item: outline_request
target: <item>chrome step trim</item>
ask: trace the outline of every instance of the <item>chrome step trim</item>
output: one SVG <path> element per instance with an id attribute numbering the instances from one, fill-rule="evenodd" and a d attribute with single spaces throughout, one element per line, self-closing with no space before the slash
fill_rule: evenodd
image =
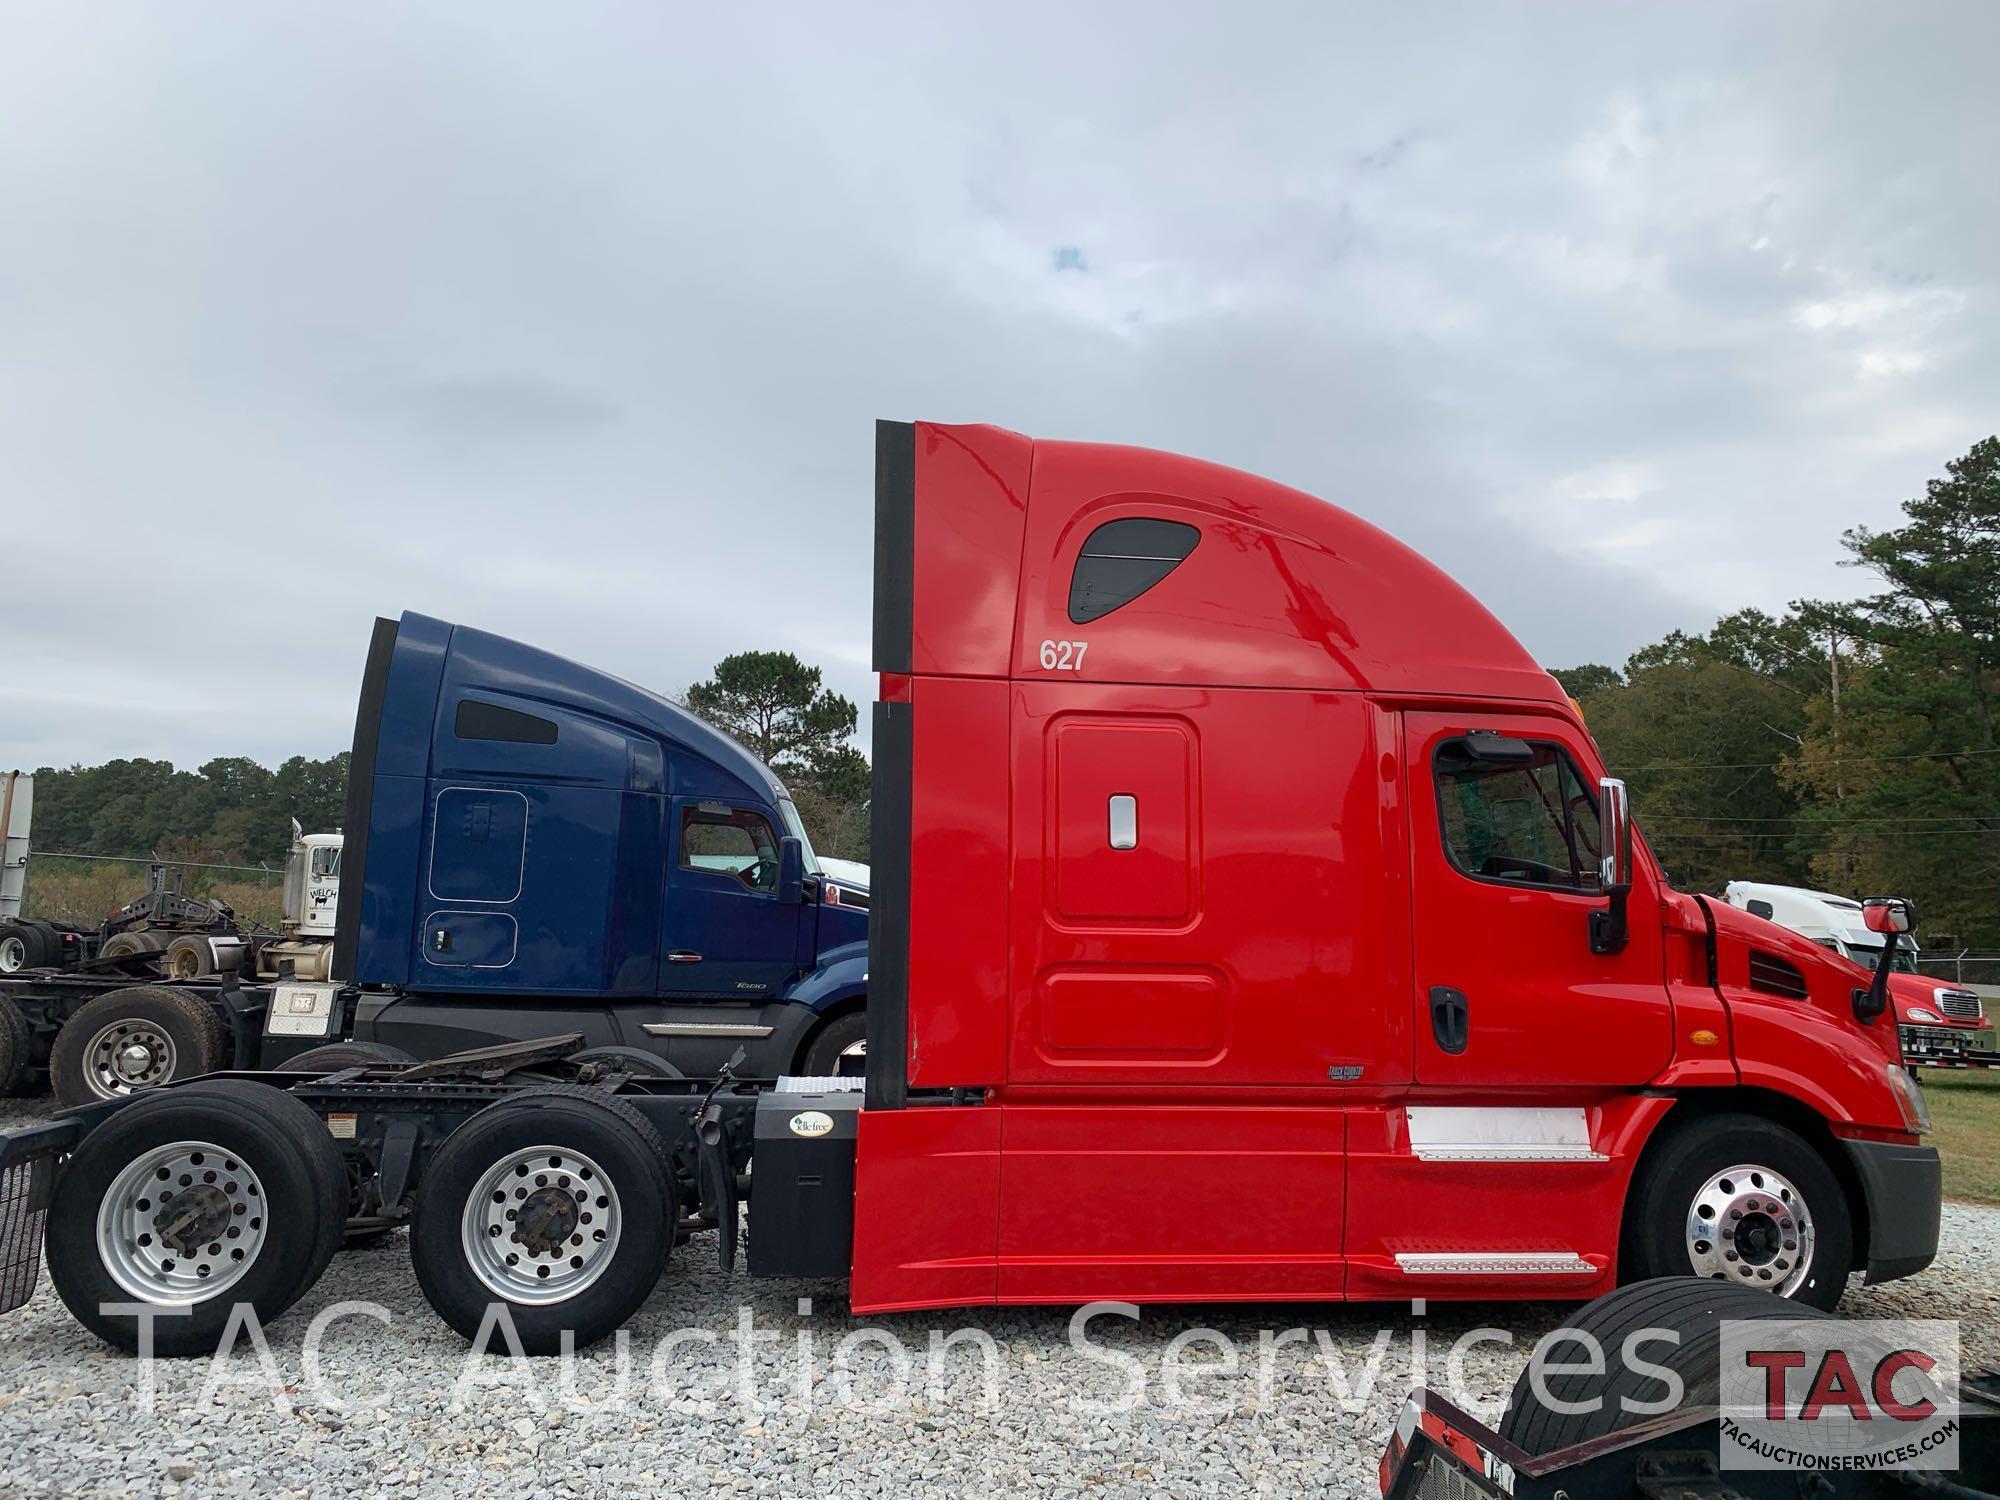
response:
<path id="1" fill-rule="evenodd" d="M 746 1023 L 718 1023 L 704 1022 L 666 1023 L 644 1023 L 641 1029 L 649 1035 L 665 1037 L 686 1037 L 759 1039 L 769 1037 L 775 1030 L 774 1026 Z"/>
<path id="2" fill-rule="evenodd" d="M 1398 1268 L 1406 1274 L 1416 1275 L 1489 1274 L 1512 1275 L 1565 1275 L 1594 1274 L 1597 1268 L 1573 1251 L 1548 1251 L 1544 1252 L 1401 1252 L 1394 1255 Z"/>
<path id="3" fill-rule="evenodd" d="M 1420 1162 L 1608 1162 L 1611 1157 L 1584 1146 L 1427 1146 L 1415 1155 Z"/>

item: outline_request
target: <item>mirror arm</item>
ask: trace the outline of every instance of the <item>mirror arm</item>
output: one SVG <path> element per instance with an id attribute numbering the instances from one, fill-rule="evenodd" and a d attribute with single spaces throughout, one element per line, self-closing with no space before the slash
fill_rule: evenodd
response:
<path id="1" fill-rule="evenodd" d="M 1856 1018 L 1864 1024 L 1871 1023 L 1888 1009 L 1888 988 L 1889 976 L 1901 934 L 1886 933 L 1882 950 L 1869 984 L 1866 988 L 1856 987 L 1851 991 L 1851 1004 Z"/>
<path id="2" fill-rule="evenodd" d="M 1589 912 L 1589 943 L 1592 954 L 1609 955 L 1622 952 L 1629 942 L 1629 927 L 1627 911 L 1629 887 L 1619 886 L 1609 890 L 1607 908 Z"/>

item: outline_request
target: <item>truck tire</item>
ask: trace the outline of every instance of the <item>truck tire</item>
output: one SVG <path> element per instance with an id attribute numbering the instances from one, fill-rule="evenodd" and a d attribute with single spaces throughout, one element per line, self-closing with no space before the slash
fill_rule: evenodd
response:
<path id="1" fill-rule="evenodd" d="M 802 1066 L 803 1074 L 810 1077 L 860 1076 L 865 1065 L 867 1028 L 864 1010 L 836 1017 L 824 1024 L 813 1037 L 805 1052 Z"/>
<path id="2" fill-rule="evenodd" d="M 329 1073 L 355 1067 L 407 1067 L 415 1065 L 418 1060 L 403 1050 L 386 1044 L 360 1041 L 345 1041 L 325 1045 L 300 1054 L 280 1065 L 282 1071 L 292 1071 Z"/>
<path id="3" fill-rule="evenodd" d="M 1853 1264 L 1853 1225 L 1845 1192 L 1818 1150 L 1797 1134 L 1766 1117 L 1718 1112 L 1668 1120 L 1645 1153 L 1628 1199 L 1620 1263 L 1624 1280 L 1693 1275 L 1767 1292 L 1824 1310 L 1836 1306 Z"/>
<path id="4" fill-rule="evenodd" d="M 1579 1334 L 1579 1340 L 1554 1340 L 1543 1384 L 1552 1400 L 1572 1407 L 1590 1403 L 1593 1409 L 1572 1413 L 1544 1403 L 1527 1368 L 1517 1378 L 1499 1427 L 1500 1435 L 1538 1457 L 1634 1424 L 1659 1413 L 1629 1410 L 1625 1402 L 1657 1403 L 1672 1393 L 1653 1367 L 1674 1371 L 1685 1388 L 1682 1405 L 1714 1404 L 1717 1398 L 1719 1325 L 1723 1320 L 1832 1318 L 1829 1312 L 1774 1297 L 1756 1288 L 1695 1277 L 1666 1277 L 1628 1284 L 1586 1305 L 1557 1328 Z M 1624 1341 L 1642 1330 L 1674 1335 L 1679 1341 L 1644 1339 L 1630 1350 Z M 1586 1357 L 1587 1337 L 1602 1351 L 1602 1362 Z M 1589 1370 L 1556 1368 L 1589 1363 Z"/>
<path id="5" fill-rule="evenodd" d="M 128 1094 L 137 1089 L 215 1071 L 224 1061 L 225 1052 L 221 1022 L 212 1007 L 195 996 L 161 985 L 138 985 L 99 995 L 72 1014 L 57 1033 L 50 1055 L 51 1086 L 60 1104 L 73 1106 Z"/>
<path id="6" fill-rule="evenodd" d="M 682 1079 L 686 1076 L 668 1060 L 643 1048 L 627 1045 L 609 1045 L 582 1050 L 563 1059 L 569 1064 L 579 1065 L 589 1062 L 614 1063 L 640 1078 Z"/>
<path id="7" fill-rule="evenodd" d="M 214 1353 L 236 1303 L 247 1302 L 265 1325 L 291 1307 L 323 1271 L 337 1246 L 346 1212 L 347 1183 L 338 1152 L 319 1117 L 283 1091 L 238 1080 L 211 1080 L 137 1100 L 112 1115 L 86 1136 L 57 1179 L 47 1219 L 50 1276 L 60 1297 L 80 1323 L 119 1349 L 141 1350 L 140 1319 L 102 1311 L 102 1304 L 152 1304 L 167 1311 L 152 1321 L 152 1352 L 175 1357 Z"/>
<path id="8" fill-rule="evenodd" d="M 154 958 L 166 948 L 166 940 L 157 934 L 149 932 L 122 932 L 109 937 L 100 948 L 96 957 L 103 959 L 124 959 L 128 962 L 120 966 L 128 971 L 134 971 L 138 960 Z"/>
<path id="9" fill-rule="evenodd" d="M 190 934 L 184 934 L 169 941 L 164 951 L 162 970 L 167 977 L 174 980 L 183 980 L 207 977 L 215 972 L 216 967 L 213 949 L 206 937 Z"/>
<path id="10" fill-rule="evenodd" d="M 61 943 L 42 923 L 31 921 L 9 921 L 0 925 L 0 973 L 13 973 L 25 970 L 53 966 L 60 961 Z"/>
<path id="11" fill-rule="evenodd" d="M 490 1303 L 503 1304 L 527 1354 L 557 1354 L 567 1332 L 577 1349 L 605 1337 L 637 1311 L 657 1281 L 677 1223 L 677 1199 L 663 1144 L 649 1122 L 629 1104 L 596 1090 L 562 1084 L 523 1093 L 485 1108 L 448 1137 L 426 1170 L 412 1220 L 412 1262 L 425 1298 L 444 1321 L 469 1340 L 477 1337 Z"/>
<path id="12" fill-rule="evenodd" d="M 28 1023 L 11 997 L 0 995 L 0 1096 L 10 1095 L 17 1086 L 31 1059 L 32 1033 Z"/>

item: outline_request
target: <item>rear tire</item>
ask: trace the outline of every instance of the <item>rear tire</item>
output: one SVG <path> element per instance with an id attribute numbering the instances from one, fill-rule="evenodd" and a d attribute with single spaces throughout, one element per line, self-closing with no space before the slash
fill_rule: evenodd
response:
<path id="1" fill-rule="evenodd" d="M 527 1353 L 559 1353 L 566 1332 L 578 1349 L 609 1335 L 637 1311 L 658 1279 L 677 1221 L 675 1191 L 663 1143 L 640 1112 L 612 1096 L 574 1085 L 530 1091 L 489 1106 L 449 1136 L 428 1167 L 413 1219 L 410 1252 L 424 1297 L 443 1320 L 468 1340 L 477 1338 L 490 1304 L 504 1306 Z"/>
<path id="2" fill-rule="evenodd" d="M 1831 1318 L 1831 1314 L 1745 1286 L 1689 1276 L 1653 1279 L 1626 1285 L 1586 1305 L 1558 1327 L 1592 1338 L 1603 1352 L 1602 1368 L 1557 1372 L 1559 1367 L 1585 1364 L 1585 1345 L 1559 1340 L 1551 1346 L 1551 1364 L 1543 1379 L 1552 1400 L 1573 1406 L 1594 1401 L 1596 1409 L 1570 1413 L 1544 1405 L 1526 1368 L 1517 1379 L 1499 1427 L 1500 1435 L 1538 1457 L 1632 1425 L 1658 1414 L 1626 1410 L 1623 1402 L 1657 1403 L 1671 1392 L 1651 1367 L 1641 1374 L 1628 1363 L 1624 1340 L 1639 1330 L 1659 1330 L 1679 1336 L 1677 1342 L 1642 1340 L 1633 1352 L 1644 1364 L 1674 1371 L 1684 1384 L 1683 1406 L 1716 1403 L 1719 1371 L 1719 1326 L 1722 1320 Z"/>
<path id="3" fill-rule="evenodd" d="M 328 1073 L 355 1067 L 389 1067 L 404 1068 L 416 1065 L 417 1059 L 401 1049 L 385 1044 L 361 1041 L 348 1041 L 328 1044 L 300 1054 L 279 1066 L 282 1071 L 292 1071 Z"/>
<path id="4" fill-rule="evenodd" d="M 60 942 L 41 924 L 30 921 L 9 921 L 0 925 L 0 973 L 13 973 L 31 969 L 53 966 L 60 960 Z"/>
<path id="5" fill-rule="evenodd" d="M 1854 1231 L 1846 1194 L 1821 1154 L 1800 1136 L 1764 1116 L 1720 1112 L 1668 1121 L 1648 1148 L 1628 1199 L 1621 1258 L 1624 1280 L 1700 1275 L 1721 1283 L 1770 1292 L 1816 1308 L 1831 1309 L 1839 1302 L 1853 1264 Z"/>
<path id="6" fill-rule="evenodd" d="M 166 948 L 166 940 L 157 934 L 148 932 L 125 932 L 115 934 L 104 942 L 96 956 L 101 959 L 116 959 L 125 960 L 119 967 L 127 972 L 140 972 L 142 967 L 157 968 L 156 957 Z"/>
<path id="7" fill-rule="evenodd" d="M 346 1172 L 323 1124 L 311 1110 L 280 1090 L 236 1080 L 213 1080 L 133 1101 L 87 1135 L 57 1180 L 47 1219 L 50 1278 L 77 1321 L 114 1346 L 136 1353 L 140 1347 L 140 1319 L 100 1310 L 106 1303 L 147 1304 L 164 1310 L 152 1323 L 154 1353 L 170 1357 L 214 1353 L 234 1303 L 248 1302 L 265 1325 L 290 1308 L 321 1274 L 339 1242 L 347 1200 Z"/>
<path id="8" fill-rule="evenodd" d="M 50 1058 L 51 1086 L 60 1104 L 71 1106 L 124 1095 L 139 1089 L 211 1072 L 222 1065 L 225 1053 L 221 1023 L 209 1004 L 184 992 L 160 985 L 137 985 L 98 996 L 72 1014 L 56 1035 Z"/>
<path id="9" fill-rule="evenodd" d="M 212 975 L 216 968 L 213 950 L 206 937 L 183 935 L 170 941 L 164 951 L 162 969 L 166 976 L 174 980 L 196 979 Z"/>
<path id="10" fill-rule="evenodd" d="M 0 995 L 0 1096 L 8 1095 L 16 1088 L 30 1061 L 32 1042 L 31 1028 L 11 997 Z"/>

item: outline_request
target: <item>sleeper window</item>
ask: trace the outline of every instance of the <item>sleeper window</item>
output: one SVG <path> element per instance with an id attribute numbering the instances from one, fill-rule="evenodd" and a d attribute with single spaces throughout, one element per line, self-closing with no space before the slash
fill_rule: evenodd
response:
<path id="1" fill-rule="evenodd" d="M 680 864 L 686 868 L 733 876 L 754 890 L 775 890 L 778 874 L 778 847 L 768 819 L 753 811 L 706 803 L 685 807 L 682 818 Z"/>
<path id="2" fill-rule="evenodd" d="M 1085 624 L 1113 612 L 1159 583 L 1193 552 L 1201 533 L 1194 526 L 1156 518 L 1134 517 L 1106 522 L 1093 530 L 1084 543 L 1073 572 L 1068 607 L 1070 621 Z"/>
<path id="3" fill-rule="evenodd" d="M 1593 891 L 1598 888 L 1600 835 L 1597 802 L 1567 754 L 1553 744 L 1533 742 L 1528 760 L 1505 763 L 1480 760 L 1461 739 L 1440 745 L 1435 759 L 1435 780 L 1443 841 L 1452 863 L 1469 876 L 1508 883 Z"/>

